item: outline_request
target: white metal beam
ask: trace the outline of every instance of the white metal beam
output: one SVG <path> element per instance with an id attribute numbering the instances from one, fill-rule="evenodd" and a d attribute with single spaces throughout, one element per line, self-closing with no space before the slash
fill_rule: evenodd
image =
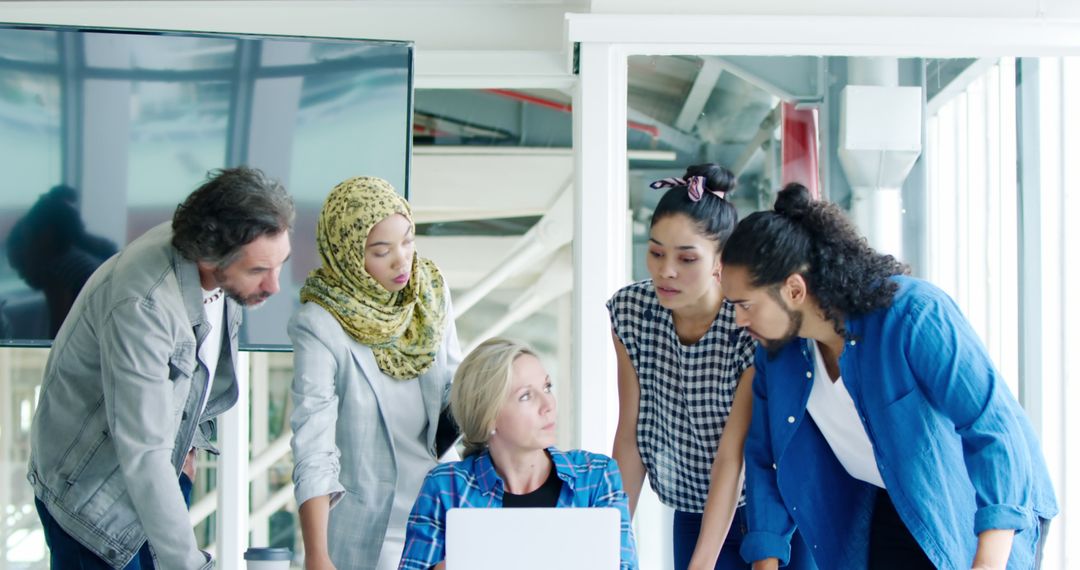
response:
<path id="1" fill-rule="evenodd" d="M 935 114 L 942 106 L 967 89 L 973 81 L 985 75 L 990 68 L 997 64 L 999 58 L 981 58 L 974 61 L 943 88 L 936 93 L 933 98 L 927 101 L 926 106 L 927 118 Z"/>
<path id="2" fill-rule="evenodd" d="M 610 453 L 618 411 L 615 356 L 611 346 L 609 318 L 605 309 L 606 300 L 628 280 L 627 256 L 630 249 L 627 176 L 628 172 L 626 124 L 627 118 L 627 60 L 625 52 L 606 44 L 583 43 L 579 46 L 581 75 L 574 97 L 574 144 L 576 156 L 576 171 L 574 217 L 574 279 L 572 325 L 574 342 L 572 359 L 573 379 L 577 389 L 579 447 L 596 452 Z"/>
<path id="3" fill-rule="evenodd" d="M 250 452 L 251 456 L 258 456 L 265 451 L 269 443 L 269 411 L 270 405 L 269 382 L 269 354 L 264 352 L 255 352 L 250 354 L 251 364 L 251 406 L 250 411 L 251 425 Z M 269 480 L 266 473 L 266 467 L 256 470 L 249 463 L 249 475 L 252 481 L 251 502 L 255 505 L 261 505 L 265 503 L 269 494 L 268 486 Z M 251 544 L 261 546 L 268 544 L 269 536 L 269 526 L 266 518 L 251 518 Z"/>
<path id="4" fill-rule="evenodd" d="M 528 4 L 508 2 L 436 1 L 398 0 L 388 1 L 320 0 L 259 1 L 255 0 L 113 1 L 82 1 L 0 2 L 4 22 L 66 24 L 70 25 L 263 34 L 415 41 L 418 49 L 425 51 L 449 50 L 551 50 L 564 50 L 563 19 L 568 7 L 560 1 Z"/>
<path id="5" fill-rule="evenodd" d="M 472 287 L 494 270 L 495 266 L 520 243 L 520 236 L 436 236 L 422 235 L 417 237 L 416 250 L 420 255 L 435 262 L 446 280 L 455 291 L 455 303 L 457 293 Z M 517 277 L 504 282 L 504 286 L 523 286 L 525 282 L 519 282 Z"/>
<path id="6" fill-rule="evenodd" d="M 569 149 L 555 149 L 546 152 L 539 149 L 501 149 L 488 147 L 486 151 L 465 150 L 458 146 L 450 151 L 434 150 L 438 147 L 416 147 L 413 159 L 410 200 L 416 223 L 541 215 L 546 213 L 573 174 L 573 160 Z"/>
<path id="7" fill-rule="evenodd" d="M 701 114 L 719 79 L 724 70 L 718 58 L 703 58 L 702 65 L 686 98 L 682 108 L 673 126 L 683 132 L 690 132 Z"/>
<path id="8" fill-rule="evenodd" d="M 470 352 L 484 340 L 501 334 L 508 328 L 535 313 L 554 300 L 570 292 L 573 286 L 573 270 L 572 249 L 567 245 L 557 252 L 541 272 L 537 280 L 519 297 L 515 301 L 501 317 L 491 324 L 481 333 L 471 340 L 464 350 L 465 354 Z"/>
<path id="9" fill-rule="evenodd" d="M 20 416 L 20 412 L 17 408 L 13 398 L 13 382 L 12 349 L 0 350 L 0 508 L 6 509 L 0 512 L 0 570 L 6 570 L 8 566 L 8 543 L 11 531 L 14 525 L 10 523 L 18 520 L 22 506 L 13 501 L 11 479 L 11 474 L 16 466 L 12 445 L 15 435 L 15 418 Z M 15 509 L 10 512 L 6 510 L 11 507 Z"/>
<path id="10" fill-rule="evenodd" d="M 460 50 L 426 51 L 418 50 L 415 59 L 416 78 L 413 86 L 419 89 L 571 89 L 576 79 L 569 68 L 566 55 L 559 51 L 491 50 Z"/>
<path id="11" fill-rule="evenodd" d="M 572 295 L 565 295 L 557 301 L 556 316 L 556 338 L 565 340 L 556 344 L 555 388 L 559 403 L 557 415 L 558 427 L 558 446 L 565 449 L 573 448 L 576 444 L 578 431 L 577 422 L 579 404 L 574 397 L 576 389 L 572 372 L 572 361 L 573 343 L 564 339 L 572 339 Z M 562 397 L 563 393 L 570 397 Z"/>
<path id="12" fill-rule="evenodd" d="M 290 429 L 268 445 L 261 454 L 251 459 L 247 466 L 247 481 L 249 482 L 259 475 L 265 473 L 267 469 L 291 451 L 290 442 L 292 433 Z M 189 514 L 192 526 L 199 524 L 218 508 L 219 503 L 218 499 L 219 493 L 217 489 L 206 494 L 197 502 L 190 507 Z"/>
<path id="13" fill-rule="evenodd" d="M 629 120 L 649 126 L 656 127 L 659 140 L 681 151 L 693 154 L 699 151 L 703 143 L 698 137 L 691 135 L 635 109 L 627 108 L 625 113 Z"/>
<path id="14" fill-rule="evenodd" d="M 1068 449 L 1065 437 L 1069 410 L 1063 384 L 1066 376 L 1064 332 L 1070 321 L 1062 316 L 1065 294 L 1063 247 L 1066 224 L 1061 214 L 1064 210 L 1064 139 L 1061 65 L 1053 60 L 1018 59 L 1019 77 L 1017 88 L 1018 125 L 1019 237 L 1020 400 L 1032 420 L 1036 433 L 1044 444 L 1044 454 L 1051 477 L 1060 495 L 1068 501 L 1075 476 L 1069 481 Z M 1063 540 L 1051 534 L 1046 549 L 1047 567 L 1065 567 L 1068 539 L 1075 534 L 1070 525 L 1068 505 L 1064 503 L 1060 522 L 1066 523 L 1057 533 Z"/>
<path id="15" fill-rule="evenodd" d="M 732 171 L 736 177 L 740 175 L 749 164 L 765 142 L 772 139 L 779 124 L 781 106 L 779 104 L 763 119 L 757 132 L 752 140 L 748 143 L 743 151 L 732 165 Z"/>
<path id="16" fill-rule="evenodd" d="M 1080 19 L 961 17 L 859 17 L 773 15 L 769 16 L 689 14 L 685 15 L 653 14 L 646 15 L 568 14 L 568 41 L 612 44 L 629 54 L 670 55 L 828 55 L 930 57 L 978 57 L 1080 55 Z M 687 34 L 656 34 L 657 29 L 679 29 L 723 30 L 723 34 L 695 34 L 690 42 Z"/>
<path id="17" fill-rule="evenodd" d="M 217 489 L 218 493 L 217 546 L 217 566 L 223 568 L 244 568 L 243 554 L 248 544 L 249 514 L 249 411 L 250 353 L 240 352 L 235 366 L 239 395 L 235 406 L 220 416 L 218 422 L 218 442 L 221 453 L 218 459 L 218 472 Z"/>
<path id="18" fill-rule="evenodd" d="M 573 188 L 567 182 L 547 213 L 519 240 L 518 244 L 495 267 L 492 272 L 459 297 L 455 303 L 455 311 L 458 317 L 465 313 L 486 295 L 508 278 L 534 265 L 564 245 L 570 242 L 574 235 L 573 216 Z"/>
<path id="19" fill-rule="evenodd" d="M 290 483 L 275 491 L 265 502 L 261 504 L 252 512 L 250 517 L 253 522 L 260 522 L 265 525 L 268 521 L 269 517 L 289 503 L 294 497 L 294 484 Z M 269 543 L 263 543 L 264 545 Z"/>
<path id="20" fill-rule="evenodd" d="M 740 0 L 663 0 L 664 12 L 670 14 L 690 14 L 696 16 L 708 14 L 796 14 L 809 16 L 815 14 L 864 14 L 870 12 L 885 16 L 901 16 L 915 14 L 949 17 L 967 13 L 984 16 L 1018 17 L 1033 16 L 1039 13 L 1053 13 L 1054 0 L 1035 2 L 1024 0 L 1000 0 L 990 3 L 980 0 L 951 0 L 945 3 L 938 0 L 908 0 L 904 2 L 881 2 L 868 5 L 864 0 L 831 0 L 827 2 L 807 2 L 799 0 L 766 0 L 750 3 Z M 653 13 L 657 11 L 657 0 L 592 0 L 590 6 L 595 13 Z M 1057 3 L 1066 3 L 1071 0 L 1057 0 Z"/>
<path id="21" fill-rule="evenodd" d="M 807 74 L 805 70 L 811 65 L 824 67 L 824 59 L 815 57 L 796 57 L 774 58 L 763 61 L 758 58 L 739 56 L 703 56 L 704 61 L 709 61 L 726 71 L 780 99 L 790 102 L 820 102 L 824 97 L 825 84 L 819 83 L 820 73 Z"/>

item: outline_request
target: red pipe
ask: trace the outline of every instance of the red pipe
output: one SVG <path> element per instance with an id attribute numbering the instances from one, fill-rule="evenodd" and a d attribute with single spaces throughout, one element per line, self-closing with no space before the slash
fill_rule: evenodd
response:
<path id="1" fill-rule="evenodd" d="M 488 92 L 505 97 L 564 112 L 572 112 L 572 107 L 570 104 L 562 103 L 510 90 L 496 89 L 487 89 Z"/>
<path id="2" fill-rule="evenodd" d="M 487 92 L 520 101 L 563 112 L 572 112 L 572 105 L 538 97 L 510 90 L 498 89 L 486 89 Z M 659 128 L 656 126 L 628 120 L 627 123 L 628 128 L 649 134 L 654 140 L 659 138 Z"/>
<path id="3" fill-rule="evenodd" d="M 659 139 L 659 128 L 654 125 L 649 125 L 629 120 L 627 122 L 628 128 L 648 133 L 654 140 Z"/>
<path id="4" fill-rule="evenodd" d="M 423 135 L 425 134 L 434 137 L 445 136 L 449 134 L 448 132 L 439 130 L 434 128 L 430 128 L 423 125 L 418 124 L 414 124 L 413 127 L 414 132 Z"/>

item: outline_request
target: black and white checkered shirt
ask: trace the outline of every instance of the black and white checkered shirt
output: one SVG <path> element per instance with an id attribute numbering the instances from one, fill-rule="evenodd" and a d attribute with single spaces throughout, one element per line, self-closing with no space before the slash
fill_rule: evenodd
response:
<path id="1" fill-rule="evenodd" d="M 688 512 L 702 512 L 708 494 L 711 467 L 724 426 L 731 409 L 737 384 L 744 371 L 753 365 L 755 345 L 751 337 L 735 324 L 734 308 L 725 303 L 710 329 L 696 344 L 682 345 L 675 330 L 672 312 L 659 305 L 652 280 L 645 280 L 623 287 L 607 303 L 614 331 L 626 348 L 638 376 L 640 393 L 637 428 L 638 447 L 651 484 L 663 503 L 677 510 Z"/>

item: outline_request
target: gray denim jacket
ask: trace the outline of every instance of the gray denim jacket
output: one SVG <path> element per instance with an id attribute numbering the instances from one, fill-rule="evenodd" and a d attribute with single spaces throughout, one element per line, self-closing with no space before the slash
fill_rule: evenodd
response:
<path id="1" fill-rule="evenodd" d="M 171 245 L 170 223 L 153 228 L 103 264 L 87 282 L 60 329 L 49 356 L 31 432 L 32 449 L 27 479 L 60 527 L 115 568 L 123 568 L 148 538 L 159 568 L 191 570 L 213 567 L 210 557 L 198 549 L 177 480 L 187 452 L 192 446 L 212 450 L 207 439 L 214 426 L 210 420 L 235 404 L 238 394 L 234 370 L 241 309 L 233 300 L 226 301 L 227 325 L 211 395 L 201 417 L 196 417 L 208 383 L 208 368 L 197 358 L 198 348 L 210 330 L 203 311 L 201 287 L 196 264 L 183 258 Z"/>

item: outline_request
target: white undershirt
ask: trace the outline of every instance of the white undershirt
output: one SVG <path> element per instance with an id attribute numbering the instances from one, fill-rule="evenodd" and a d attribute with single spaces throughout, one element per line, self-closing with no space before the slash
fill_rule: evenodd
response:
<path id="1" fill-rule="evenodd" d="M 426 447 L 428 423 L 419 381 L 415 379 L 398 380 L 380 373 L 375 380 L 380 382 L 380 405 L 393 440 L 395 460 L 397 465 L 397 479 L 393 503 L 379 561 L 376 566 L 377 570 L 397 570 L 402 554 L 408 517 L 428 471 L 436 465 L 436 460 L 431 456 Z"/>
<path id="2" fill-rule="evenodd" d="M 811 393 L 807 405 L 807 409 L 838 460 L 851 476 L 884 489 L 885 485 L 877 465 L 872 446 L 853 401 L 841 377 L 831 382 L 819 349 L 815 345 L 814 349 L 816 366 Z"/>
<path id="3" fill-rule="evenodd" d="M 203 309 L 210 328 L 209 332 L 198 350 L 199 359 L 205 364 L 208 370 L 208 384 L 199 409 L 200 418 L 209 400 L 213 385 L 221 348 L 225 301 L 223 292 L 219 289 L 211 291 L 203 290 Z"/>

